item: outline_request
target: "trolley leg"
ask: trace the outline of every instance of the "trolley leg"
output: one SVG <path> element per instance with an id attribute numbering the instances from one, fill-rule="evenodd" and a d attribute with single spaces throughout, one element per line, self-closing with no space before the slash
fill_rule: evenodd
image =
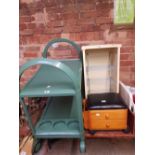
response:
<path id="1" fill-rule="evenodd" d="M 43 143 L 43 140 L 41 139 L 37 139 L 35 137 L 33 142 L 32 149 L 32 155 L 33 155 L 38 152 L 41 148 Z"/>
<path id="2" fill-rule="evenodd" d="M 86 151 L 85 141 L 82 139 L 80 141 L 80 151 L 81 153 L 85 153 Z"/>

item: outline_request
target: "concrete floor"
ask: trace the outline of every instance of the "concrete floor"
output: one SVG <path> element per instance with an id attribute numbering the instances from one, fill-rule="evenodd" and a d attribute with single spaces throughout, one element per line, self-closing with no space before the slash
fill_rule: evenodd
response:
<path id="1" fill-rule="evenodd" d="M 81 154 L 79 150 L 79 141 L 77 140 L 65 139 L 61 139 L 63 140 L 59 140 L 54 143 L 53 144 L 50 150 L 48 149 L 46 141 L 44 144 L 41 150 L 36 154 L 34 155 L 134 155 L 135 153 L 135 149 L 134 142 L 133 140 L 123 139 L 86 139 L 86 153 Z"/>

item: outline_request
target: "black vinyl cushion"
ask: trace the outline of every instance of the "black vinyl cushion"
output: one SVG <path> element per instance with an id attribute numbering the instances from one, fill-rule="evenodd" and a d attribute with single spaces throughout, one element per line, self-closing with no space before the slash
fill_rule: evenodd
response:
<path id="1" fill-rule="evenodd" d="M 95 110 L 110 109 L 126 109 L 127 107 L 124 103 L 124 102 L 120 95 L 116 93 L 103 93 L 101 94 L 89 94 L 87 99 L 87 103 L 86 110 Z"/>

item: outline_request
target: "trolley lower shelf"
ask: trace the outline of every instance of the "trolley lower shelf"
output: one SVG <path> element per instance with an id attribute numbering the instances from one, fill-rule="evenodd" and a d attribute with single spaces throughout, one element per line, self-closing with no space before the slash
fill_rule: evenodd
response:
<path id="1" fill-rule="evenodd" d="M 79 122 L 76 120 L 71 119 L 69 120 L 61 119 L 63 120 L 47 120 L 41 121 L 41 122 L 37 124 L 36 129 L 36 137 L 41 138 L 76 138 L 80 137 Z"/>
<path id="2" fill-rule="evenodd" d="M 35 127 L 35 136 L 38 138 L 80 138 L 81 134 L 80 129 L 79 122 L 77 118 L 72 116 L 71 114 L 72 104 L 73 97 L 71 96 L 64 97 L 60 96 L 62 97 L 52 97 L 48 99 L 46 107 L 40 119 L 37 123 Z"/>

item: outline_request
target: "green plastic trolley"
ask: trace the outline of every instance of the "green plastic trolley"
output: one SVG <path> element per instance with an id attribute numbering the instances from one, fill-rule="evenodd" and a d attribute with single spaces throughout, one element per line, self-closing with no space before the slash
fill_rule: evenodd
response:
<path id="1" fill-rule="evenodd" d="M 29 61 L 20 68 L 19 79 L 20 79 L 25 70 L 29 69 L 31 67 L 36 65 L 40 65 L 39 70 L 35 74 L 25 85 L 20 91 L 19 95 L 20 97 L 20 103 L 21 103 L 30 128 L 32 132 L 33 138 L 34 136 L 33 153 L 37 149 L 37 145 L 39 140 L 46 139 L 72 138 L 76 138 L 80 140 L 80 150 L 82 153 L 85 152 L 85 146 L 84 131 L 82 113 L 82 102 L 81 91 L 82 69 L 82 58 L 81 49 L 78 45 L 71 41 L 67 39 L 56 39 L 49 42 L 46 46 L 43 52 L 43 58 L 39 58 L 35 59 Z M 48 59 L 47 57 L 48 49 L 55 43 L 59 43 L 64 42 L 70 44 L 75 48 L 78 53 L 79 58 L 75 59 L 56 60 Z M 34 125 L 26 104 L 25 103 L 25 97 L 47 97 L 48 99 L 44 110 L 38 122 Z"/>

